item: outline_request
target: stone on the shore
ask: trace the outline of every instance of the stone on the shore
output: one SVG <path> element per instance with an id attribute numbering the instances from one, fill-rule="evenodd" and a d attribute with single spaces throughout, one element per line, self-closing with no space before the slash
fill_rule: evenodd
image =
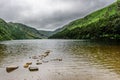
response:
<path id="1" fill-rule="evenodd" d="M 7 66 L 6 69 L 7 72 L 11 72 L 17 69 L 19 66 L 13 65 L 9 66 Z"/>
<path id="2" fill-rule="evenodd" d="M 38 71 L 40 69 L 37 67 L 29 67 L 29 71 Z"/>

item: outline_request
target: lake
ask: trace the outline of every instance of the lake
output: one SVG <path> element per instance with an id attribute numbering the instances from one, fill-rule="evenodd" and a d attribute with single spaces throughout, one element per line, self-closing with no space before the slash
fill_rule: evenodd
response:
<path id="1" fill-rule="evenodd" d="M 99 41 L 79 40 L 47 40 L 42 39 L 44 40 L 21 40 L 1 41 L 0 44 L 0 80 L 120 80 L 120 46 L 119 42 L 105 41 Z M 38 56 L 46 52 L 48 49 L 50 52 L 49 56 L 48 56 L 41 60 L 43 64 L 37 65 L 36 66 L 36 62 L 39 61 L 39 57 L 38 59 L 33 59 L 30 57 L 37 56 Z M 23 65 L 27 62 L 32 62 L 32 65 L 30 66 L 35 66 L 39 68 L 39 71 L 35 71 L 31 72 L 28 68 L 24 68 Z M 6 72 L 6 66 L 10 66 L 8 65 L 17 65 L 20 67 L 19 68 L 11 72 Z M 62 61 L 56 60 L 58 59 L 62 59 Z"/>

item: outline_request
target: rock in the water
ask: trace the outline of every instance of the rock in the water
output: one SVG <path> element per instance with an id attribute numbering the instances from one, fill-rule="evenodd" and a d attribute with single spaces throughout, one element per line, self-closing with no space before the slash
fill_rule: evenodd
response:
<path id="1" fill-rule="evenodd" d="M 32 64 L 32 62 L 28 62 L 25 64 L 30 65 Z"/>
<path id="2" fill-rule="evenodd" d="M 48 56 L 46 54 L 42 54 L 41 57 L 43 57 L 43 58 Z"/>
<path id="3" fill-rule="evenodd" d="M 50 62 L 48 61 L 42 60 L 44 61 L 41 62 L 46 63 Z"/>
<path id="4" fill-rule="evenodd" d="M 62 59 L 60 58 L 56 58 L 58 59 L 53 59 L 50 61 L 62 61 Z"/>
<path id="5" fill-rule="evenodd" d="M 25 65 L 22 67 L 27 68 L 30 66 L 28 64 L 23 64 Z"/>
<path id="6" fill-rule="evenodd" d="M 36 65 L 38 65 L 42 64 L 42 62 L 37 62 Z"/>
<path id="7" fill-rule="evenodd" d="M 51 51 L 52 50 L 48 50 L 44 53 L 50 53 Z"/>
<path id="8" fill-rule="evenodd" d="M 37 67 L 29 67 L 29 71 L 38 71 L 40 69 Z"/>
<path id="9" fill-rule="evenodd" d="M 42 57 L 46 57 L 50 54 L 48 53 L 46 53 L 45 51 L 45 53 L 40 56 Z"/>
<path id="10" fill-rule="evenodd" d="M 13 65 L 9 66 L 7 66 L 6 69 L 7 72 L 11 72 L 17 69 L 19 66 Z"/>
<path id="11" fill-rule="evenodd" d="M 26 62 L 28 63 L 24 64 L 24 68 L 28 68 L 30 64 L 31 66 L 32 62 Z"/>
<path id="12" fill-rule="evenodd" d="M 36 56 L 32 56 L 32 59 L 38 59 L 38 57 Z"/>

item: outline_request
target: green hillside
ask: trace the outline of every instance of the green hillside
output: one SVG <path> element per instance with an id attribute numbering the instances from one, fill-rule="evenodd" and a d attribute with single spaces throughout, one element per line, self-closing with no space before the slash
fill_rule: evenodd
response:
<path id="1" fill-rule="evenodd" d="M 20 23 L 11 23 L 13 22 L 8 23 L 6 22 L 2 19 L 0 19 L 0 40 L 10 40 L 14 39 L 12 40 L 21 39 L 40 39 L 45 37 L 40 33 L 39 32 L 39 31 L 33 28 L 32 28 Z"/>
<path id="2" fill-rule="evenodd" d="M 49 31 L 39 30 L 39 33 L 43 34 L 46 38 L 52 35 L 53 31 Z"/>
<path id="3" fill-rule="evenodd" d="M 64 27 L 57 29 L 54 31 L 49 31 L 39 30 L 39 32 L 45 36 L 47 38 L 63 30 L 67 27 L 65 25 Z"/>
<path id="4" fill-rule="evenodd" d="M 12 39 L 11 32 L 9 29 L 9 25 L 2 19 L 0 19 L 0 40 L 7 40 Z"/>
<path id="5" fill-rule="evenodd" d="M 60 32 L 58 32 L 58 33 L 51 36 L 50 38 L 58 38 L 73 39 L 97 39 L 101 38 L 104 39 L 102 38 L 113 39 L 120 39 L 120 0 L 118 0 L 118 1 L 110 5 L 109 6 L 97 11 L 92 13 L 89 15 L 88 15 L 81 19 L 76 20 L 72 22 L 67 25 L 66 24 L 66 28 Z"/>

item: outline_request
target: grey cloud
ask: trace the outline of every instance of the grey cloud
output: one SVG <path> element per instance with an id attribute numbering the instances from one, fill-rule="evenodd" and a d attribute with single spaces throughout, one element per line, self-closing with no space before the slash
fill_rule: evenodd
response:
<path id="1" fill-rule="evenodd" d="M 42 1 L 38 0 L 37 1 L 40 3 L 36 3 L 35 1 L 35 0 L 0 0 L 0 17 L 8 21 L 18 22 L 23 23 L 38 29 L 54 30 L 55 29 L 61 27 L 71 21 L 75 19 L 77 19 L 86 15 L 96 10 L 106 6 L 114 2 L 116 0 L 40 0 Z M 35 2 L 32 5 L 32 2 L 30 4 L 29 2 L 32 1 Z M 36 4 L 37 4 L 37 6 L 35 5 Z M 27 3 L 28 1 L 28 4 Z"/>

